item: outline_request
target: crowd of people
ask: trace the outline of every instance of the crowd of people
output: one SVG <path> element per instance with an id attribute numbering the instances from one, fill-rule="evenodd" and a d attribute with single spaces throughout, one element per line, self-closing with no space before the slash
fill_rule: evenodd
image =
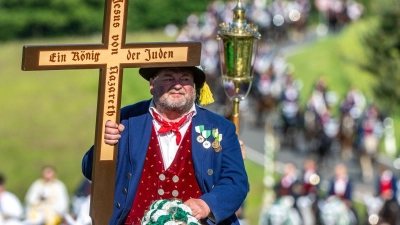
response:
<path id="1" fill-rule="evenodd" d="M 51 166 L 45 166 L 42 171 L 41 177 L 33 182 L 27 191 L 24 200 L 24 206 L 16 195 L 6 189 L 6 177 L 2 174 L 0 174 L 0 225 L 56 225 L 60 224 L 77 225 L 91 225 L 91 219 L 89 216 L 89 210 L 88 206 L 90 198 L 88 194 L 80 195 L 77 192 L 76 198 L 70 198 L 65 185 L 62 181 L 57 178 L 57 174 L 55 168 Z M 81 197 L 81 202 L 78 203 L 78 197 Z M 69 207 L 71 203 L 73 207 Z"/>
<path id="2" fill-rule="evenodd" d="M 327 224 L 338 224 L 355 225 L 364 223 L 369 224 L 398 224 L 400 220 L 398 213 L 400 200 L 398 194 L 398 180 L 394 174 L 393 170 L 384 165 L 379 166 L 379 171 L 373 183 L 373 193 L 363 195 L 363 201 L 366 215 L 360 216 L 355 208 L 355 187 L 354 178 L 349 174 L 347 166 L 343 163 L 337 163 L 334 168 L 334 173 L 328 177 L 324 177 L 324 174 L 318 169 L 318 165 L 314 159 L 309 158 L 305 160 L 302 168 L 298 168 L 294 163 L 289 162 L 284 165 L 284 171 L 275 186 L 276 199 L 265 214 L 261 215 L 261 224 L 265 225 L 296 224 L 318 224 L 322 225 Z"/>

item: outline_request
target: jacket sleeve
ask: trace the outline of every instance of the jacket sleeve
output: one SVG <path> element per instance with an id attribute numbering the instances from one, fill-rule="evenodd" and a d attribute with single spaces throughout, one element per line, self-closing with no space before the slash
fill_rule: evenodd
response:
<path id="1" fill-rule="evenodd" d="M 94 146 L 92 146 L 86 153 L 83 158 L 82 163 L 82 171 L 83 175 L 89 180 L 92 180 L 92 174 L 93 158 Z"/>

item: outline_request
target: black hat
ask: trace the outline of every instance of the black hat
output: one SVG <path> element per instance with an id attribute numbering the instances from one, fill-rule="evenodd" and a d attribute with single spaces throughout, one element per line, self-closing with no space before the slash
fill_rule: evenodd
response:
<path id="1" fill-rule="evenodd" d="M 193 72 L 194 76 L 193 75 L 194 82 L 196 86 L 196 89 L 201 89 L 203 86 L 206 80 L 206 76 L 201 66 L 193 66 L 189 67 L 179 67 L 181 68 L 185 68 L 189 69 Z M 140 68 L 139 70 L 139 74 L 145 79 L 149 81 L 158 71 L 168 67 L 158 67 L 154 68 Z"/>

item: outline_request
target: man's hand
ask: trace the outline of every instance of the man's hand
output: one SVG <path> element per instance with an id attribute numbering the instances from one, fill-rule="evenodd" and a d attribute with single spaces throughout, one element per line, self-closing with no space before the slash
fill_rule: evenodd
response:
<path id="1" fill-rule="evenodd" d="M 192 211 L 192 215 L 198 220 L 202 219 L 207 218 L 211 211 L 208 205 L 201 199 L 196 199 L 192 198 L 183 203 L 188 206 Z"/>
<path id="2" fill-rule="evenodd" d="M 119 125 L 111 121 L 107 121 L 105 125 L 105 128 L 104 141 L 106 144 L 113 145 L 117 144 L 119 139 L 120 139 L 122 131 L 125 129 L 124 125 L 120 124 Z"/>

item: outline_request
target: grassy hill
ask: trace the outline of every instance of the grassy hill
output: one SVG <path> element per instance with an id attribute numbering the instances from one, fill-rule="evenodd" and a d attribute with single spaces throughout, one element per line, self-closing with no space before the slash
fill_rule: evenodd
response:
<path id="1" fill-rule="evenodd" d="M 321 77 L 325 79 L 329 90 L 337 93 L 339 98 L 342 99 L 350 87 L 355 87 L 361 90 L 369 101 L 373 101 L 373 95 L 371 91 L 371 85 L 374 81 L 374 77 L 370 74 L 360 70 L 357 64 L 365 60 L 364 55 L 363 48 L 360 43 L 360 38 L 367 30 L 371 21 L 361 21 L 352 24 L 346 27 L 339 33 L 321 37 L 318 37 L 316 41 L 299 49 L 296 53 L 288 58 L 288 62 L 292 64 L 295 70 L 294 76 L 303 81 L 302 100 L 304 104 L 307 99 L 310 95 L 316 80 Z"/>

